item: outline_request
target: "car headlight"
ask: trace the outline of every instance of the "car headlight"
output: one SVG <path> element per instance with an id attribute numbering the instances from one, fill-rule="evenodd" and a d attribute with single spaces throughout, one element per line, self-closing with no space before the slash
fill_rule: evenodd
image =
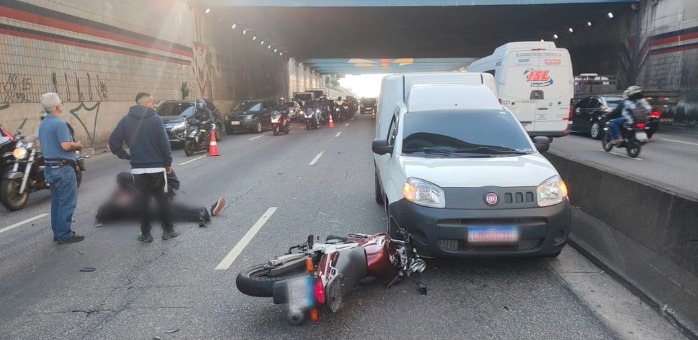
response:
<path id="1" fill-rule="evenodd" d="M 558 176 L 553 176 L 545 181 L 537 187 L 538 205 L 540 207 L 545 207 L 554 205 L 560 203 L 567 198 L 568 193 L 566 185 L 562 179 Z"/>
<path id="2" fill-rule="evenodd" d="M 27 157 L 28 153 L 26 148 L 18 147 L 13 150 L 12 154 L 15 159 L 19 160 L 23 159 Z"/>
<path id="3" fill-rule="evenodd" d="M 429 207 L 441 208 L 445 208 L 445 197 L 443 189 L 432 183 L 422 180 L 414 178 L 409 178 L 403 187 L 403 194 L 406 200 L 413 203 Z"/>

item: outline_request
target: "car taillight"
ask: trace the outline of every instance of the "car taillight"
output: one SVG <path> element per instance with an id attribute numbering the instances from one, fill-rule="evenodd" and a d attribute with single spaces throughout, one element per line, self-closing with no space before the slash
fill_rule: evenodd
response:
<path id="1" fill-rule="evenodd" d="M 563 120 L 572 121 L 574 113 L 574 111 L 571 107 L 568 112 L 568 116 L 567 119 L 563 119 Z"/>
<path id="2" fill-rule="evenodd" d="M 643 129 L 645 128 L 645 124 L 643 123 L 638 123 L 636 126 L 638 127 L 636 128 Z"/>
<path id="3" fill-rule="evenodd" d="M 650 115 L 650 117 L 659 118 L 661 117 L 661 113 L 658 111 L 653 111 Z"/>
<path id="4" fill-rule="evenodd" d="M 315 284 L 314 289 L 315 300 L 316 300 L 318 304 L 323 304 L 325 303 L 325 299 L 324 288 L 321 280 L 317 280 Z"/>

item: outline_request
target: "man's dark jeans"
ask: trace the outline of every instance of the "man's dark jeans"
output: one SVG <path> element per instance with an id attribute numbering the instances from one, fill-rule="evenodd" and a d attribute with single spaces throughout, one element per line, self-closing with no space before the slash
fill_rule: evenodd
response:
<path id="1" fill-rule="evenodd" d="M 172 223 L 168 197 L 164 191 L 166 178 L 163 171 L 158 173 L 154 173 L 138 174 L 134 175 L 134 183 L 138 194 L 141 222 L 141 230 L 142 234 L 146 234 L 150 233 L 152 216 L 149 208 L 151 199 L 154 198 L 157 204 L 157 210 L 160 218 L 163 231 L 172 231 L 174 227 Z"/>
<path id="2" fill-rule="evenodd" d="M 57 168 L 53 168 L 47 165 L 44 169 L 44 175 L 47 181 L 50 185 L 51 201 L 51 225 L 54 235 L 57 240 L 65 240 L 73 237 L 73 232 L 71 228 L 73 214 L 77 203 L 77 180 L 74 168 L 68 165 L 61 166 Z"/>

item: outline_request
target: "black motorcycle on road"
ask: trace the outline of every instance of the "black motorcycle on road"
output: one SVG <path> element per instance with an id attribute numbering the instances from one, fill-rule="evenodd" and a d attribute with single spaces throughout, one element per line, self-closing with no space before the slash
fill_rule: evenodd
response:
<path id="1" fill-rule="evenodd" d="M 217 142 L 220 136 L 215 124 L 216 123 L 212 123 L 210 128 L 204 124 L 188 122 L 186 128 L 184 151 L 187 156 L 192 156 L 198 152 L 209 149 L 210 144 L 211 134 L 215 134 Z"/>
<path id="2" fill-rule="evenodd" d="M 306 127 L 309 131 L 311 128 L 320 129 L 322 110 L 319 106 L 308 106 L 304 112 L 305 116 Z"/>
<path id="3" fill-rule="evenodd" d="M 0 202 L 8 209 L 12 211 L 20 210 L 24 208 L 28 201 L 30 193 L 45 189 L 51 188 L 44 176 L 44 172 L 45 162 L 43 154 L 39 152 L 33 142 L 25 143 L 17 139 L 12 155 L 14 159 L 10 162 L 10 166 L 5 171 L 0 182 Z M 76 173 L 77 183 L 78 187 L 80 186 L 82 177 L 82 172 L 86 171 L 85 162 L 86 157 L 77 151 L 77 162 L 72 166 Z"/>
<path id="4" fill-rule="evenodd" d="M 648 136 L 645 131 L 646 125 L 645 123 L 636 123 L 629 126 L 624 126 L 623 128 L 622 135 L 623 141 L 615 145 L 611 143 L 609 127 L 612 121 L 607 121 L 604 128 L 604 134 L 602 140 L 602 146 L 605 152 L 610 152 L 614 146 L 620 148 L 625 148 L 629 157 L 635 158 L 639 155 L 643 144 L 646 144 L 648 140 Z"/>

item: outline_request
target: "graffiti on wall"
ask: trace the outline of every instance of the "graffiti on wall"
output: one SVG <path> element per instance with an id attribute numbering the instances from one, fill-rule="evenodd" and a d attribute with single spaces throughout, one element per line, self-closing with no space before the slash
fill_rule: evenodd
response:
<path id="1" fill-rule="evenodd" d="M 15 73 L 10 73 L 2 84 L 1 89 L 2 89 L 0 106 L 7 106 L 13 103 L 26 103 L 30 101 L 28 95 L 32 88 L 32 77 L 21 77 Z"/>
<path id="2" fill-rule="evenodd" d="M 206 45 L 202 43 L 198 42 L 193 42 L 194 48 L 193 61 L 194 73 L 196 78 L 199 86 L 200 92 L 203 96 L 205 94 L 205 90 L 208 83 L 209 75 L 209 66 Z"/>
<path id="3" fill-rule="evenodd" d="M 83 128 L 87 135 L 89 141 L 89 145 L 92 146 L 95 141 L 95 137 L 99 115 L 99 111 L 101 103 L 100 101 L 93 103 L 95 105 L 89 106 L 84 102 L 80 102 L 77 107 L 69 110 L 70 114 L 77 119 L 80 124 Z M 90 130 L 85 123 L 87 116 L 92 114 L 94 111 L 93 124 Z"/>

